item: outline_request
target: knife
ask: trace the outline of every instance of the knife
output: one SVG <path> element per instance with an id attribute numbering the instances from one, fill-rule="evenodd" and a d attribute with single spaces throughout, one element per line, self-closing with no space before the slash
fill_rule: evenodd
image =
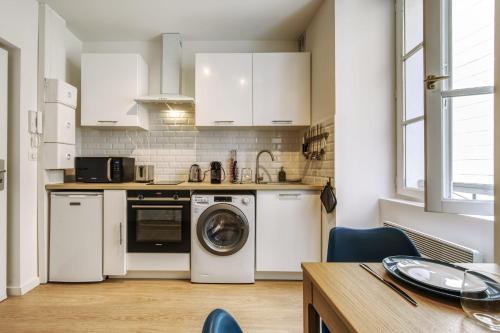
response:
<path id="1" fill-rule="evenodd" d="M 374 271 L 367 265 L 361 262 L 360 266 L 374 276 L 379 280 L 396 292 L 402 297 L 410 303 L 415 306 L 418 306 L 417 302 L 410 296 L 399 287 L 395 284 L 385 279 Z"/>

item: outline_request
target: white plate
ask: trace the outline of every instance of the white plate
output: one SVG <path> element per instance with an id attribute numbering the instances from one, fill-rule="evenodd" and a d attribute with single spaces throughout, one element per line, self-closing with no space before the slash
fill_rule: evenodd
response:
<path id="1" fill-rule="evenodd" d="M 460 292 L 462 286 L 464 275 L 463 271 L 450 267 L 436 263 L 409 259 L 405 259 L 397 263 L 397 268 L 399 272 L 407 277 L 426 285 L 444 290 L 456 292 Z M 467 290 L 470 292 L 480 292 L 487 289 L 487 285 L 479 278 L 473 278 L 467 280 Z"/>

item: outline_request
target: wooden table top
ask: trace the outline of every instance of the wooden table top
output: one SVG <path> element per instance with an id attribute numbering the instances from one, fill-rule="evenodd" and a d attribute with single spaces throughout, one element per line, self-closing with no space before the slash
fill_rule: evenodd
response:
<path id="1" fill-rule="evenodd" d="M 398 294 L 366 271 L 361 268 L 358 263 L 303 263 L 302 267 L 305 274 L 328 301 L 330 307 L 343 320 L 345 325 L 354 332 L 486 332 L 486 330 L 474 323 L 465 314 L 461 308 L 460 302 L 431 296 L 416 289 L 412 289 L 390 277 L 381 264 L 375 263 L 367 264 L 374 270 L 385 278 L 397 283 L 403 289 L 418 303 L 416 307 L 407 302 Z M 495 264 L 462 264 L 463 267 L 496 273 L 500 273 L 500 266 Z"/>

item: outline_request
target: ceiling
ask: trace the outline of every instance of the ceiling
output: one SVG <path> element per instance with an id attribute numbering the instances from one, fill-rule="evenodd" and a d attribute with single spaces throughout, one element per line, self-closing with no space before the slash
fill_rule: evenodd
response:
<path id="1" fill-rule="evenodd" d="M 323 0 L 43 0 L 66 20 L 68 28 L 83 41 L 142 41 L 154 39 L 164 32 L 180 32 L 184 40 L 296 40 L 305 29 Z"/>

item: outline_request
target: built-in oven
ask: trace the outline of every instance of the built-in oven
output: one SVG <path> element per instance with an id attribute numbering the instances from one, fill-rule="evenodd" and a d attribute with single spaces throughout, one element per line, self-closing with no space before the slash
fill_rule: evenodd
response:
<path id="1" fill-rule="evenodd" d="M 134 190 L 128 192 L 128 196 L 127 200 L 128 206 L 128 252 L 157 253 L 157 252 L 168 253 L 190 253 L 190 220 L 191 200 L 189 191 L 153 190 Z"/>

